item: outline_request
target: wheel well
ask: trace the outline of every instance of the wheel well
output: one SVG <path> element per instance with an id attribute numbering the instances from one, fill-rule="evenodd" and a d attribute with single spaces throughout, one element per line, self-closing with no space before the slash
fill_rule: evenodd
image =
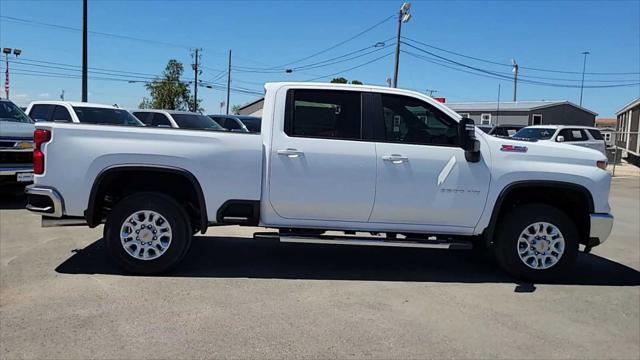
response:
<path id="1" fill-rule="evenodd" d="M 92 188 L 87 209 L 84 214 L 89 226 L 94 227 L 101 223 L 118 201 L 129 195 L 140 192 L 155 191 L 171 197 L 183 206 L 189 216 L 194 227 L 204 233 L 208 225 L 205 202 L 202 190 L 196 178 L 185 170 L 169 168 L 137 167 L 118 167 L 104 171 L 98 175 Z"/>
<path id="2" fill-rule="evenodd" d="M 497 221 L 507 212 L 522 204 L 538 203 L 550 205 L 555 207 L 567 214 L 576 225 L 580 237 L 579 242 L 583 244 L 587 243 L 589 239 L 590 219 L 589 215 L 593 212 L 593 201 L 590 193 L 585 188 L 575 184 L 557 183 L 552 182 L 548 183 L 515 184 L 505 189 L 499 197 L 496 203 L 490 224 L 485 233 L 485 239 L 488 245 L 492 245 L 494 232 Z"/>

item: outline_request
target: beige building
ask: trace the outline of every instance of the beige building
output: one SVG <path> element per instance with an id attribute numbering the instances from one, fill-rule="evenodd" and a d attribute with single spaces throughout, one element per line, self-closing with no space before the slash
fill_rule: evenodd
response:
<path id="1" fill-rule="evenodd" d="M 640 143 L 639 139 L 640 123 L 640 98 L 638 98 L 629 103 L 616 113 L 617 119 L 617 131 L 619 132 L 617 138 L 617 146 L 623 149 L 623 156 L 626 156 L 628 162 L 640 167 Z"/>

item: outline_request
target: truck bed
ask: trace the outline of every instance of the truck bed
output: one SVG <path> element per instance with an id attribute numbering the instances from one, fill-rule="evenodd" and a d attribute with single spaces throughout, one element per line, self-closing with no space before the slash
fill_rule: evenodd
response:
<path id="1" fill-rule="evenodd" d="M 215 214 L 222 204 L 231 199 L 260 200 L 262 165 L 262 137 L 258 134 L 186 130 L 181 129 L 80 124 L 40 123 L 39 127 L 52 130 L 51 141 L 45 144 L 45 174 L 35 176 L 35 183 L 40 187 L 54 186 L 64 200 L 63 211 L 66 216 L 83 216 L 94 181 L 102 171 L 125 164 L 129 166 L 157 166 L 185 170 L 201 182 L 206 182 L 202 189 L 206 202 L 208 219 L 215 222 Z"/>

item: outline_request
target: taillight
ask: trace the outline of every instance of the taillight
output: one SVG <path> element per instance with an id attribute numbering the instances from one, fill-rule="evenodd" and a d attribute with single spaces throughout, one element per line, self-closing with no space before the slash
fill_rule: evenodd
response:
<path id="1" fill-rule="evenodd" d="M 51 133 L 49 130 L 39 129 L 34 130 L 34 142 L 33 163 L 33 167 L 34 173 L 39 175 L 44 173 L 44 154 L 41 148 L 42 144 L 48 142 L 51 138 Z"/>

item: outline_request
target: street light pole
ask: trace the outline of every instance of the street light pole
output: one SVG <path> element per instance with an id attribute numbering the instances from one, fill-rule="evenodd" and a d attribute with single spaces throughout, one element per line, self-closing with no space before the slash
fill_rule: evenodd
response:
<path id="1" fill-rule="evenodd" d="M 230 98 L 230 94 L 231 74 L 231 55 L 232 53 L 230 48 L 228 58 L 227 84 L 226 105 L 226 112 L 227 116 L 229 114 L 229 110 L 230 104 L 229 105 Z"/>
<path id="2" fill-rule="evenodd" d="M 400 46 L 401 32 L 402 23 L 405 23 L 409 21 L 411 17 L 409 10 L 412 4 L 406 1 L 401 7 L 399 11 L 398 21 L 397 34 L 395 54 L 395 61 L 393 81 L 393 87 L 396 88 L 397 86 L 399 63 Z"/>
<path id="3" fill-rule="evenodd" d="M 5 54 L 5 91 L 6 99 L 9 99 L 9 63 L 8 59 L 9 55 L 13 52 L 13 53 L 16 57 L 16 58 L 21 54 L 21 50 L 19 49 L 3 48 L 1 52 Z"/>
<path id="4" fill-rule="evenodd" d="M 579 105 L 582 106 L 583 94 L 584 85 L 584 81 L 586 66 L 586 59 L 590 52 L 586 51 L 585 51 L 581 53 L 584 55 L 583 66 L 582 76 L 581 85 L 580 98 Z"/>

